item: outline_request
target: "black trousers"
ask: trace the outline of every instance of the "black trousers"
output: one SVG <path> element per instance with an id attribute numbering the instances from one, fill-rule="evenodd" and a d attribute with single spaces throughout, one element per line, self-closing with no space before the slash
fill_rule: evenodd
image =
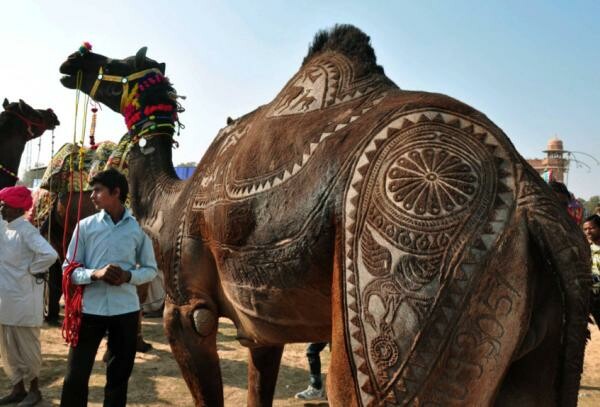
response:
<path id="1" fill-rule="evenodd" d="M 58 321 L 60 309 L 59 301 L 62 294 L 62 265 L 58 260 L 49 268 L 48 285 L 49 294 L 48 303 L 48 312 L 46 316 L 46 321 Z"/>
<path id="2" fill-rule="evenodd" d="M 327 345 L 327 341 L 322 343 L 310 343 L 307 349 L 307 356 L 309 365 L 310 375 L 310 384 L 314 387 L 318 389 L 322 389 L 321 364 L 320 357 L 320 353 Z"/>
<path id="3" fill-rule="evenodd" d="M 140 312 L 135 312 L 113 316 L 102 316 L 87 314 L 83 314 L 80 331 L 78 344 L 75 348 L 71 347 L 69 351 L 66 374 L 61 395 L 61 407 L 87 407 L 89 379 L 99 345 L 104 335 L 108 331 L 108 347 L 111 353 L 111 357 L 108 361 L 106 371 L 107 376 L 104 394 L 104 407 L 126 407 L 127 397 L 128 381 L 132 371 L 135 358 L 138 320 Z"/>

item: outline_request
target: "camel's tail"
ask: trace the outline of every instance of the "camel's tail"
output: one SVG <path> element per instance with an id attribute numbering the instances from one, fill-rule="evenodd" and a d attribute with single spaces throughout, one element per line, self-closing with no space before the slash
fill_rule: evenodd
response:
<path id="1" fill-rule="evenodd" d="M 527 213 L 529 229 L 533 240 L 540 250 L 543 258 L 547 260 L 547 265 L 558 281 L 563 300 L 563 323 L 559 394 L 558 404 L 562 406 L 576 406 L 583 363 L 584 351 L 588 332 L 587 328 L 591 287 L 590 258 L 589 247 L 579 227 L 569 217 L 565 209 L 559 206 L 556 201 L 543 193 L 539 185 L 542 181 L 536 177 L 532 182 L 531 194 L 521 197 L 520 201 L 530 200 L 527 204 Z"/>

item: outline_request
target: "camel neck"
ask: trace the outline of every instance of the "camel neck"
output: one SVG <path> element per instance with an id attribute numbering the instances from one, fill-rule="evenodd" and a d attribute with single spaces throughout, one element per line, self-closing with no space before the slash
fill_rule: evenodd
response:
<path id="1" fill-rule="evenodd" d="M 133 143 L 129 156 L 129 178 L 132 200 L 132 207 L 136 216 L 142 219 L 152 216 L 152 211 L 157 211 L 165 196 L 170 196 L 170 192 L 175 189 L 179 182 L 172 164 L 172 143 L 175 124 L 178 120 L 178 108 L 176 100 L 169 93 L 174 91 L 166 77 L 159 73 L 151 72 L 139 80 L 137 86 L 130 96 L 130 103 L 126 104 L 122 112 Z"/>
<path id="2" fill-rule="evenodd" d="M 19 179 L 18 176 L 18 168 L 11 169 L 15 167 L 5 165 L 0 161 L 0 189 L 7 187 L 14 186 Z"/>
<path id="3" fill-rule="evenodd" d="M 24 149 L 24 145 L 13 146 L 8 146 L 5 151 L 0 151 L 0 189 L 5 187 L 14 186 L 18 180 L 18 173 L 20 161 Z M 15 135 L 4 135 L 4 137 L 18 137 Z"/>
<path id="4" fill-rule="evenodd" d="M 150 211 L 155 210 L 163 200 L 173 193 L 181 182 L 178 178 L 173 167 L 171 142 L 172 136 L 159 134 L 149 137 L 146 146 L 140 147 L 138 143 L 133 145 L 130 153 L 129 164 L 129 180 L 132 199 L 132 207 L 137 218 L 144 218 L 150 215 Z"/>

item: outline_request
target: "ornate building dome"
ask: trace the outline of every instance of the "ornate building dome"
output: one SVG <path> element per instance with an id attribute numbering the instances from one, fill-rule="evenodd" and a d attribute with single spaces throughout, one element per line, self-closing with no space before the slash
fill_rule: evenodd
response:
<path id="1" fill-rule="evenodd" d="M 558 139 L 557 137 L 553 137 L 548 141 L 547 148 L 544 152 L 562 152 L 564 151 L 563 147 L 563 143 L 562 140 Z"/>

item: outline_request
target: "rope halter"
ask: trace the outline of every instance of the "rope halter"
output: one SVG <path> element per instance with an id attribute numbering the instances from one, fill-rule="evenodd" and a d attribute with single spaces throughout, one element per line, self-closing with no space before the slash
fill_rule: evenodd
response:
<path id="1" fill-rule="evenodd" d="M 23 115 L 19 113 L 9 110 L 5 110 L 6 113 L 15 116 L 21 120 L 27 127 L 28 136 L 27 141 L 31 140 L 35 135 L 33 131 L 32 132 L 32 127 L 47 129 L 47 125 L 43 121 L 39 122 L 34 121 L 29 119 Z M 52 109 L 48 109 L 48 111 L 52 112 Z"/>

